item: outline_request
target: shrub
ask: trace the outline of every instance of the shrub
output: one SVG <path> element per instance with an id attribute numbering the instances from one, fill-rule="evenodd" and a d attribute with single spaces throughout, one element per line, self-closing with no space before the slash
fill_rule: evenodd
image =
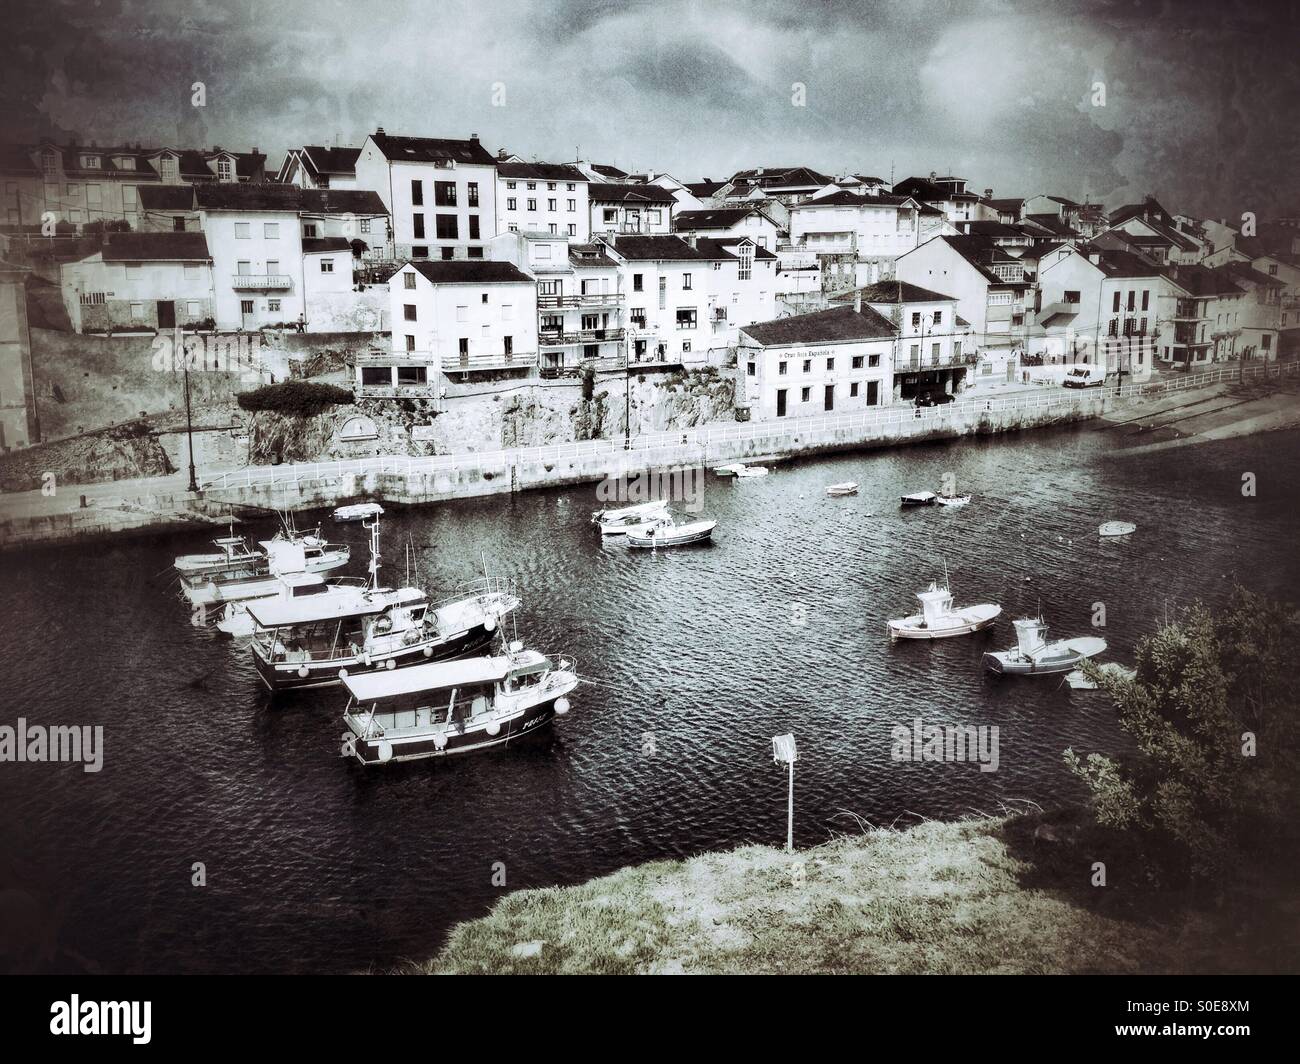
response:
<path id="1" fill-rule="evenodd" d="M 236 399 L 240 408 L 251 412 L 266 411 L 288 416 L 309 417 L 318 415 L 334 405 L 352 404 L 355 399 L 351 390 L 334 385 L 298 380 L 291 380 L 282 383 L 264 386 L 249 392 L 240 393 Z"/>
<path id="2" fill-rule="evenodd" d="M 584 400 L 590 400 L 593 398 L 596 373 L 593 363 L 584 363 L 581 372 L 581 378 L 582 396 Z"/>

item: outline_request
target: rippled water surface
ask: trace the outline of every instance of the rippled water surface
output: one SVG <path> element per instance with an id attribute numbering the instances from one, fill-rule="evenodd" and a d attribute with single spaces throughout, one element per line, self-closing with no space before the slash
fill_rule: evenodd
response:
<path id="1" fill-rule="evenodd" d="M 1063 748 L 1110 751 L 1124 744 L 1104 700 L 1048 680 L 993 679 L 979 669 L 981 651 L 1011 645 L 1010 618 L 1040 606 L 1057 636 L 1091 634 L 1094 603 L 1105 604 L 1109 660 L 1130 661 L 1133 643 L 1167 612 L 1197 597 L 1220 601 L 1235 576 L 1258 591 L 1296 595 L 1300 435 L 1286 433 L 1117 458 L 1109 433 L 1086 428 L 857 454 L 779 466 L 764 480 L 704 479 L 704 510 L 720 522 L 713 546 L 649 555 L 602 543 L 588 522 L 595 486 L 489 498 L 391 514 L 384 522 L 386 561 L 398 561 L 408 536 L 434 592 L 490 569 L 516 578 L 524 595 L 518 634 L 542 650 L 567 652 L 591 681 L 573 696 L 574 710 L 544 737 L 489 755 L 366 770 L 337 756 L 344 696 L 335 688 L 271 704 L 239 646 L 191 627 L 166 573 L 174 554 L 204 549 L 204 533 L 3 557 L 0 686 L 8 703 L 0 723 L 103 724 L 106 767 L 96 776 L 69 765 L 0 764 L 6 866 L 56 909 L 64 948 L 105 970 L 191 971 L 354 970 L 432 956 L 453 922 L 482 914 L 498 895 L 493 864 L 504 864 L 507 889 L 578 882 L 630 863 L 785 837 L 785 776 L 771 761 L 770 736 L 792 730 L 798 739 L 796 843 L 813 845 L 857 815 L 882 824 L 912 814 L 942 817 L 1020 797 L 1047 804 L 1079 793 L 1060 761 Z M 887 643 L 884 620 L 913 612 L 914 596 L 946 564 L 958 603 L 1001 602 L 1005 616 L 991 632 L 932 645 Z M 974 764 L 898 764 L 889 759 L 893 725 L 924 721 L 999 725 L 1000 770 L 982 774 Z M 899 511 L 898 495 L 935 486 L 947 471 L 977 497 L 966 509 Z M 1137 521 L 1137 535 L 1099 541 L 1096 525 L 1112 517 Z M 329 527 L 355 544 L 351 572 L 362 573 L 366 553 L 359 525 Z M 851 478 L 864 486 L 858 497 L 827 499 L 824 485 Z M 1242 473 L 1257 474 L 1258 496 L 1241 496 Z M 207 886 L 191 886 L 193 863 L 206 865 Z"/>

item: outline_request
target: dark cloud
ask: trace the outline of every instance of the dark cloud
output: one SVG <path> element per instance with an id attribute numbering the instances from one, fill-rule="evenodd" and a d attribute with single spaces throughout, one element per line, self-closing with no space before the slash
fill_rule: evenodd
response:
<path id="1" fill-rule="evenodd" d="M 830 171 L 867 171 L 886 178 L 945 169 L 1004 195 L 1044 192 L 1118 202 L 1152 191 L 1177 208 L 1218 216 L 1295 206 L 1300 143 L 1294 132 L 1300 108 L 1300 26 L 1293 6 L 1148 0 L 853 2 L 626 0 L 387 0 L 361 5 L 341 0 L 153 0 L 10 0 L 0 58 L 7 136 L 79 133 L 89 139 L 260 146 L 276 159 L 288 146 L 340 136 L 353 144 L 374 128 L 453 136 L 479 132 L 488 145 L 547 159 L 588 158 L 670 171 L 683 179 L 724 175 L 743 166 L 802 163 Z M 199 80 L 207 86 L 207 107 L 190 107 L 190 85 Z M 1105 84 L 1105 107 L 1092 105 L 1092 85 Z M 806 91 L 806 107 L 793 104 L 796 83 Z"/>

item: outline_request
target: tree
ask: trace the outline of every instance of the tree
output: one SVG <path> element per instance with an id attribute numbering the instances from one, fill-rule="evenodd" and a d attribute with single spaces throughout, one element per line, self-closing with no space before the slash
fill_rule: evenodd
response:
<path id="1" fill-rule="evenodd" d="M 1137 646 L 1135 677 L 1123 678 L 1089 663 L 1084 671 L 1114 698 L 1120 726 L 1136 743 L 1138 754 L 1109 757 L 1094 752 L 1082 760 L 1071 748 L 1065 752 L 1066 763 L 1092 790 L 1096 818 L 1101 825 L 1146 834 L 1159 850 L 1200 878 L 1219 873 L 1247 859 L 1267 861 L 1270 856 L 1293 853 L 1300 799 L 1300 687 L 1294 665 L 1300 658 L 1300 611 L 1237 588 L 1227 608 L 1215 614 L 1199 603 Z"/>

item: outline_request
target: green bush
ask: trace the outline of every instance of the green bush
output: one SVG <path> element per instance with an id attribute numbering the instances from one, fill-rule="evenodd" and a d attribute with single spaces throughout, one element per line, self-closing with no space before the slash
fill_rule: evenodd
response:
<path id="1" fill-rule="evenodd" d="M 1071 749 L 1064 752 L 1067 765 L 1092 791 L 1097 822 L 1113 829 L 1138 833 L 1152 843 L 1153 858 L 1205 880 L 1295 849 L 1300 801 L 1300 730 L 1300 687 L 1293 663 L 1300 658 L 1300 615 L 1294 608 L 1238 589 L 1227 609 L 1214 613 L 1198 603 L 1136 647 L 1136 677 L 1126 680 L 1089 663 L 1083 670 L 1114 698 L 1119 725 L 1134 740 L 1138 754 L 1109 757 L 1094 752 L 1083 759 Z"/>
<path id="2" fill-rule="evenodd" d="M 266 411 L 288 416 L 309 417 L 318 415 L 334 405 L 352 404 L 354 400 L 352 390 L 338 386 L 306 381 L 293 380 L 270 385 L 237 395 L 237 402 L 241 409 L 252 412 Z"/>

